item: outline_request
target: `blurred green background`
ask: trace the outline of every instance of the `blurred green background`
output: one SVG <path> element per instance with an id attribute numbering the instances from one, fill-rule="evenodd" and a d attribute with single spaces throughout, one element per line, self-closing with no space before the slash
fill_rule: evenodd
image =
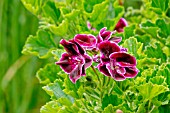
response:
<path id="1" fill-rule="evenodd" d="M 49 98 L 46 93 L 42 90 L 41 86 L 35 76 L 37 70 L 41 67 L 43 67 L 43 63 L 35 57 L 22 55 L 21 52 L 22 49 L 26 39 L 29 34 L 34 35 L 37 30 L 38 26 L 38 22 L 37 18 L 26 10 L 22 4 L 20 0 L 0 0 L 0 81 L 1 85 L 0 92 L 0 113 L 39 113 L 39 108 L 47 102 Z"/>
<path id="2" fill-rule="evenodd" d="M 37 70 L 45 65 L 45 61 L 40 60 L 36 57 L 23 55 L 21 53 L 22 49 L 28 35 L 35 35 L 36 32 L 38 28 L 38 21 L 36 17 L 26 10 L 20 0 L 0 0 L 0 85 L 1 83 L 0 92 L 0 113 L 39 113 L 40 107 L 44 105 L 45 103 L 49 101 L 49 98 L 47 94 L 43 91 L 41 87 L 42 87 L 39 83 L 37 78 L 35 76 Z M 132 2 L 124 2 L 125 9 L 130 5 L 130 6 L 134 6 L 138 8 L 141 5 L 140 0 L 129 0 Z"/>

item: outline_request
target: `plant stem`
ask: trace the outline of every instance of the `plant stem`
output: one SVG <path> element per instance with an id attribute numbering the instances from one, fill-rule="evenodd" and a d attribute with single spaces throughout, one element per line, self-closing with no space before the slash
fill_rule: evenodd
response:
<path id="1" fill-rule="evenodd" d="M 102 85 L 101 82 L 100 78 L 99 77 L 99 76 L 94 68 L 95 67 L 91 65 L 91 67 L 96 75 L 98 79 L 100 85 Z"/>

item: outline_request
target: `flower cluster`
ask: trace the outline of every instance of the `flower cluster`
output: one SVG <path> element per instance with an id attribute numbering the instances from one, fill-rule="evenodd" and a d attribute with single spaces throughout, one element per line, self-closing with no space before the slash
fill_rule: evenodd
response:
<path id="1" fill-rule="evenodd" d="M 59 42 L 64 48 L 66 51 L 66 53 L 63 53 L 61 58 L 60 61 L 56 62 L 56 64 L 61 66 L 60 67 L 68 74 L 69 74 L 70 79 L 74 84 L 81 76 L 85 76 L 86 74 L 85 70 L 92 65 L 92 61 L 98 63 L 97 67 L 99 71 L 105 75 L 105 76 L 109 76 L 116 80 L 117 81 L 121 81 L 126 79 L 127 78 L 132 78 L 136 76 L 138 72 L 138 70 L 136 67 L 136 61 L 135 57 L 127 53 L 127 49 L 120 46 L 117 44 L 121 41 L 121 37 L 112 37 L 112 35 L 116 32 L 123 32 L 123 27 L 127 26 L 127 23 L 125 19 L 121 18 L 117 24 L 114 30 L 115 31 L 107 31 L 106 27 L 102 28 L 99 33 L 98 36 L 94 36 L 90 34 L 78 34 L 71 40 L 67 41 L 63 39 Z M 95 54 L 91 57 L 87 54 L 87 50 Z M 101 54 L 96 54 L 99 53 Z"/>

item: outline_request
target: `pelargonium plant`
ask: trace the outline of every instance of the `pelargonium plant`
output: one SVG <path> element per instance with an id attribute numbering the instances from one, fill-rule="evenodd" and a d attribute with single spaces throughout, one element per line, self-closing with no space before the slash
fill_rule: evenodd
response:
<path id="1" fill-rule="evenodd" d="M 58 0 L 22 0 L 24 6 L 38 18 L 39 22 L 39 27 L 35 36 L 30 35 L 27 40 L 22 53 L 34 55 L 48 62 L 45 66 L 38 71 L 36 75 L 46 92 L 52 99 L 40 108 L 40 113 L 111 113 L 117 112 L 132 113 L 169 113 L 170 109 L 170 31 L 170 0 L 139 0 L 135 1 L 127 0 Z M 135 8 L 127 5 L 131 3 Z"/>
<path id="2" fill-rule="evenodd" d="M 66 53 L 63 53 L 61 58 L 60 61 L 56 62 L 56 64 L 61 66 L 60 67 L 69 75 L 70 80 L 74 83 L 82 76 L 86 76 L 86 69 L 91 66 L 92 66 L 92 62 L 95 62 L 99 64 L 96 66 L 103 75 L 110 77 L 117 81 L 122 81 L 126 79 L 127 78 L 133 78 L 137 75 L 138 71 L 136 67 L 136 59 L 133 55 L 128 54 L 127 49 L 120 46 L 117 44 L 121 41 L 121 37 L 112 37 L 112 34 L 116 32 L 123 32 L 123 27 L 127 26 L 127 21 L 123 18 L 121 18 L 117 24 L 115 28 L 115 31 L 107 31 L 106 27 L 102 28 L 97 36 L 95 36 L 91 34 L 79 34 L 75 35 L 73 39 L 67 41 L 64 39 L 61 40 L 60 43 L 64 48 L 66 51 Z M 92 57 L 90 57 L 86 51 L 93 53 Z"/>

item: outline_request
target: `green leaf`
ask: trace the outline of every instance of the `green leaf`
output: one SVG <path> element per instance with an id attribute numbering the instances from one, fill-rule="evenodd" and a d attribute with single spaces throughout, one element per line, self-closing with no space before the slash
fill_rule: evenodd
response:
<path id="1" fill-rule="evenodd" d="M 159 67 L 159 69 L 156 74 L 156 76 L 162 76 L 166 78 L 166 84 L 167 82 L 169 89 L 170 87 L 170 75 L 169 77 L 170 73 L 170 68 L 168 68 L 168 65 L 170 65 L 170 64 L 167 64 L 166 65 Z"/>
<path id="2" fill-rule="evenodd" d="M 62 21 L 63 22 L 58 25 L 60 26 L 57 26 L 53 24 L 49 26 L 50 31 L 56 35 L 60 36 L 64 36 L 67 32 L 68 30 L 68 20 L 66 19 Z"/>
<path id="3" fill-rule="evenodd" d="M 166 12 L 169 6 L 169 0 L 152 0 L 151 5 L 153 7 L 157 9 L 155 10 L 159 10 L 163 12 Z"/>
<path id="4" fill-rule="evenodd" d="M 116 95 L 109 95 L 111 96 L 105 95 L 103 99 L 102 100 L 102 109 L 103 109 L 109 105 L 110 104 L 114 105 L 112 106 L 117 106 L 122 103 L 122 99 L 121 99 Z M 113 100 L 114 100 L 114 101 L 113 102 Z"/>
<path id="5" fill-rule="evenodd" d="M 129 37 L 131 38 L 126 39 L 122 45 L 124 48 L 127 48 L 129 53 L 134 55 L 135 57 L 139 58 L 140 56 L 138 55 L 142 54 L 142 50 L 143 44 L 139 42 L 137 42 L 137 39 L 133 37 Z"/>
<path id="6" fill-rule="evenodd" d="M 37 17 L 40 10 L 40 7 L 43 3 L 45 1 L 37 0 L 21 0 L 23 4 L 26 8 L 28 10 L 35 15 L 37 15 Z"/>
<path id="7" fill-rule="evenodd" d="M 89 1 L 84 0 L 84 10 L 89 13 L 91 13 L 92 12 L 94 7 L 96 4 L 100 4 L 103 0 L 87 0 Z"/>
<path id="8" fill-rule="evenodd" d="M 32 54 L 38 56 L 40 58 L 46 58 L 50 55 L 51 51 L 52 50 L 56 47 L 53 37 L 50 33 L 50 32 L 43 30 L 39 30 L 36 35 L 37 36 L 34 36 L 30 35 L 27 40 L 22 51 L 23 54 Z"/>
<path id="9" fill-rule="evenodd" d="M 123 40 L 127 39 L 135 35 L 134 33 L 135 31 L 136 26 L 135 25 L 131 25 L 129 26 L 124 28 L 124 35 Z"/>
<path id="10" fill-rule="evenodd" d="M 139 86 L 137 86 L 137 88 L 140 94 L 143 96 L 144 100 L 150 100 L 155 97 L 162 93 L 163 93 L 169 90 L 168 88 L 162 85 L 153 84 L 149 82 L 149 83 L 144 84 Z"/>
<path id="11" fill-rule="evenodd" d="M 51 1 L 48 1 L 43 7 L 42 9 L 44 12 L 47 18 L 48 16 L 48 18 L 50 17 L 55 21 L 53 22 L 57 22 L 60 16 L 60 12 L 61 13 L 59 9 L 60 8 L 56 8 L 55 3 Z"/>
<path id="12" fill-rule="evenodd" d="M 107 7 L 106 9 L 107 3 L 106 1 L 103 2 L 99 4 L 96 4 L 93 9 L 92 13 L 89 14 L 90 18 L 90 22 L 96 22 L 94 23 L 98 24 L 102 21 L 103 21 L 106 16 L 107 9 L 106 11 Z"/>
<path id="13" fill-rule="evenodd" d="M 60 75 L 59 77 L 60 74 L 59 73 L 61 70 L 59 66 L 58 67 L 55 63 L 53 64 L 47 64 L 44 68 L 40 68 L 36 74 L 36 76 L 39 80 L 40 83 L 43 84 L 53 83 L 56 79 L 63 79 Z"/>
<path id="14" fill-rule="evenodd" d="M 57 102 L 58 102 L 64 106 L 71 106 L 72 104 L 72 103 L 68 98 L 62 97 L 58 99 Z"/>
<path id="15" fill-rule="evenodd" d="M 56 113 L 56 110 L 57 112 L 60 108 L 60 107 L 57 102 L 58 101 L 53 100 L 55 101 L 51 101 L 47 103 L 43 106 L 41 107 L 40 112 L 41 113 Z"/>
<path id="16" fill-rule="evenodd" d="M 57 50 L 53 50 L 52 53 L 52 54 L 57 61 L 61 58 L 62 54 L 66 51 L 63 49 L 55 49 Z"/>
<path id="17" fill-rule="evenodd" d="M 114 113 L 115 111 L 112 104 L 109 104 L 106 108 L 105 106 L 103 113 Z"/>
<path id="18" fill-rule="evenodd" d="M 154 84 L 162 85 L 166 84 L 165 80 L 166 82 L 166 78 L 162 76 L 156 76 L 150 79 L 150 81 Z"/>
<path id="19" fill-rule="evenodd" d="M 155 58 L 159 59 L 160 58 L 162 62 L 165 62 L 166 60 L 166 56 L 163 52 L 162 48 L 159 43 L 156 43 L 155 46 L 157 47 L 147 46 L 147 47 L 145 51 L 143 52 L 150 58 Z"/>
<path id="20" fill-rule="evenodd" d="M 146 112 L 146 110 L 145 106 L 146 102 L 145 101 L 141 103 L 138 105 L 137 113 L 141 113 Z"/>
<path id="21" fill-rule="evenodd" d="M 79 79 L 76 83 L 77 84 L 73 84 L 70 80 L 68 76 L 64 79 L 64 84 L 63 84 L 65 87 L 64 91 L 65 93 L 70 95 L 75 98 L 79 98 L 79 96 L 77 92 L 79 88 L 81 83 L 80 83 Z"/>
<path id="22" fill-rule="evenodd" d="M 142 35 L 140 35 L 142 36 L 138 35 L 134 37 L 137 38 L 137 41 L 143 43 L 143 48 L 144 50 L 145 46 L 149 45 L 151 40 L 150 36 L 148 34 Z"/>
<path id="23" fill-rule="evenodd" d="M 150 58 L 146 57 L 142 59 L 138 59 L 140 60 L 137 59 L 137 66 L 139 69 L 142 69 L 146 67 L 155 67 L 155 65 L 159 65 L 160 63 L 160 59 L 154 58 Z"/>
<path id="24" fill-rule="evenodd" d="M 170 23 L 166 22 L 164 22 L 166 21 L 162 19 L 158 19 L 156 22 L 156 24 L 160 29 L 159 33 L 160 37 L 165 38 L 167 38 L 170 34 Z"/>
<path id="25" fill-rule="evenodd" d="M 56 81 L 55 83 L 51 83 L 43 87 L 44 90 L 53 98 L 59 99 L 60 98 L 66 98 L 72 102 L 73 104 L 74 99 L 70 96 L 64 93 L 63 91 L 62 84 L 60 84 L 60 83 Z"/>
<path id="26" fill-rule="evenodd" d="M 168 113 L 170 110 L 170 104 L 162 106 L 159 107 L 159 113 Z"/>
<path id="27" fill-rule="evenodd" d="M 152 38 L 158 39 L 157 38 L 157 36 L 159 28 L 157 27 L 142 27 L 142 31 L 143 30 L 148 34 L 152 36 Z"/>
<path id="28" fill-rule="evenodd" d="M 77 10 L 73 9 L 72 12 L 68 13 L 69 14 L 64 15 L 64 18 L 67 18 L 69 20 L 75 20 L 81 12 L 79 11 L 81 10 Z"/>

